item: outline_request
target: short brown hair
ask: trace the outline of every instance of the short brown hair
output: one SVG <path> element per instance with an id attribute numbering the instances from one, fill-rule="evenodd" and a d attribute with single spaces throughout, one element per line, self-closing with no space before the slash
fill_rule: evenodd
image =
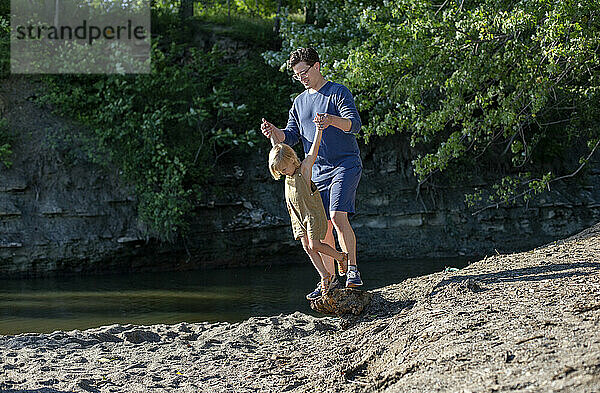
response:
<path id="1" fill-rule="evenodd" d="M 299 48 L 292 52 L 287 63 L 288 68 L 291 69 L 297 64 L 301 62 L 304 62 L 311 66 L 320 61 L 319 56 L 316 50 L 311 47 L 306 48 Z"/>

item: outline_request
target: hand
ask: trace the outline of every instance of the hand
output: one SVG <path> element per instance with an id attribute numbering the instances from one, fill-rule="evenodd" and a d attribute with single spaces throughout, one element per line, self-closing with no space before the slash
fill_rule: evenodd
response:
<path id="1" fill-rule="evenodd" d="M 273 133 L 275 129 L 275 126 L 271 123 L 266 120 L 267 119 L 262 118 L 261 129 L 261 131 L 265 137 L 270 138 L 273 136 Z"/>
<path id="2" fill-rule="evenodd" d="M 332 125 L 332 116 L 326 113 L 317 113 L 313 121 L 319 128 L 324 129 L 331 125 Z"/>

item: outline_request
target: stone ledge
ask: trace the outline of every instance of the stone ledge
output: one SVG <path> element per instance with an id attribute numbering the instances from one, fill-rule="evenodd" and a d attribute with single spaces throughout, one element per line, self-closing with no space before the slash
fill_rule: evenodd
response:
<path id="1" fill-rule="evenodd" d="M 55 208 L 53 209 L 48 209 L 41 211 L 41 216 L 48 217 L 74 218 L 90 218 L 103 217 L 109 214 L 96 212 L 76 211 L 75 212 L 63 210 L 62 208 Z"/>
<path id="2" fill-rule="evenodd" d="M 118 204 L 125 203 L 123 204 L 131 203 L 135 201 L 135 198 L 131 196 L 130 196 L 126 198 L 112 199 L 107 200 L 103 201 L 106 203 L 113 204 Z"/>
<path id="3" fill-rule="evenodd" d="M 217 207 L 231 207 L 244 206 L 244 202 L 240 201 L 232 202 L 220 202 L 210 201 L 207 203 L 200 203 L 194 207 L 197 209 L 211 209 Z"/>
<path id="4" fill-rule="evenodd" d="M 0 242 L 0 248 L 18 248 L 23 247 L 23 244 L 19 242 Z"/>
<path id="5" fill-rule="evenodd" d="M 375 229 L 380 229 L 402 227 L 419 227 L 425 224 L 422 214 L 418 213 L 416 214 L 393 214 L 384 216 L 370 215 L 364 215 L 361 219 L 357 217 L 353 222 L 353 227 L 358 228 L 365 227 Z"/>
<path id="6" fill-rule="evenodd" d="M 144 242 L 144 239 L 141 239 L 137 237 L 130 237 L 124 236 L 126 237 L 121 237 L 116 240 L 118 244 L 119 243 L 122 244 L 126 244 L 139 243 Z"/>
<path id="7" fill-rule="evenodd" d="M 92 212 L 86 211 L 76 210 L 74 214 L 68 216 L 71 217 L 87 217 L 91 218 L 96 217 L 100 217 L 107 216 L 107 214 L 106 213 L 96 212 Z"/>
<path id="8" fill-rule="evenodd" d="M 44 208 L 40 211 L 41 215 L 46 216 L 61 216 L 65 214 L 66 213 L 62 208 L 54 206 L 49 206 L 51 207 L 46 207 Z"/>
<path id="9" fill-rule="evenodd" d="M 21 212 L 17 210 L 18 211 L 11 211 L 13 212 L 7 211 L 0 211 L 0 219 L 6 218 L 10 218 L 21 217 L 22 215 L 22 213 Z"/>
<path id="10" fill-rule="evenodd" d="M 19 184 L 5 185 L 0 186 L 0 192 L 22 192 L 26 190 L 27 189 L 27 185 L 28 184 L 24 183 L 23 184 Z"/>

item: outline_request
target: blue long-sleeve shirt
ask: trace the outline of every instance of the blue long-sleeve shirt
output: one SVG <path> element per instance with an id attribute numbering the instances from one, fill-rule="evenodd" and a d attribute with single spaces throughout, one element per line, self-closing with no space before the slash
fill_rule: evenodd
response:
<path id="1" fill-rule="evenodd" d="M 322 139 L 317 157 L 312 170 L 312 180 L 317 184 L 333 177 L 338 171 L 362 165 L 359 148 L 356 139 L 356 135 L 359 131 L 362 124 L 352 96 L 349 90 L 343 85 L 328 81 L 318 92 L 311 94 L 307 89 L 296 97 L 290 110 L 287 126 L 283 131 L 285 135 L 284 143 L 293 146 L 301 139 L 305 155 L 310 151 L 316 132 L 316 126 L 313 120 L 317 113 L 327 113 L 351 120 L 352 126 L 347 133 L 334 126 L 329 126 L 323 131 Z"/>

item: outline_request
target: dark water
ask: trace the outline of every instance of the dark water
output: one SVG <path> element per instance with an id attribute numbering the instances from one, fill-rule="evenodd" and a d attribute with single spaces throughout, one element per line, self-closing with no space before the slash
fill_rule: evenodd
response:
<path id="1" fill-rule="evenodd" d="M 51 332 L 57 330 L 83 329 L 116 323 L 147 324 L 214 321 L 239 321 L 254 316 L 267 316 L 298 311 L 315 315 L 304 298 L 306 294 L 315 288 L 319 276 L 309 263 L 292 265 L 251 267 L 221 270 L 207 270 L 191 272 L 155 273 L 21 280 L 0 280 L 0 334 L 16 334 L 26 332 Z M 372 289 L 399 282 L 407 278 L 440 271 L 447 267 L 465 267 L 469 261 L 465 259 L 388 260 L 364 261 L 359 265 L 366 289 Z"/>

